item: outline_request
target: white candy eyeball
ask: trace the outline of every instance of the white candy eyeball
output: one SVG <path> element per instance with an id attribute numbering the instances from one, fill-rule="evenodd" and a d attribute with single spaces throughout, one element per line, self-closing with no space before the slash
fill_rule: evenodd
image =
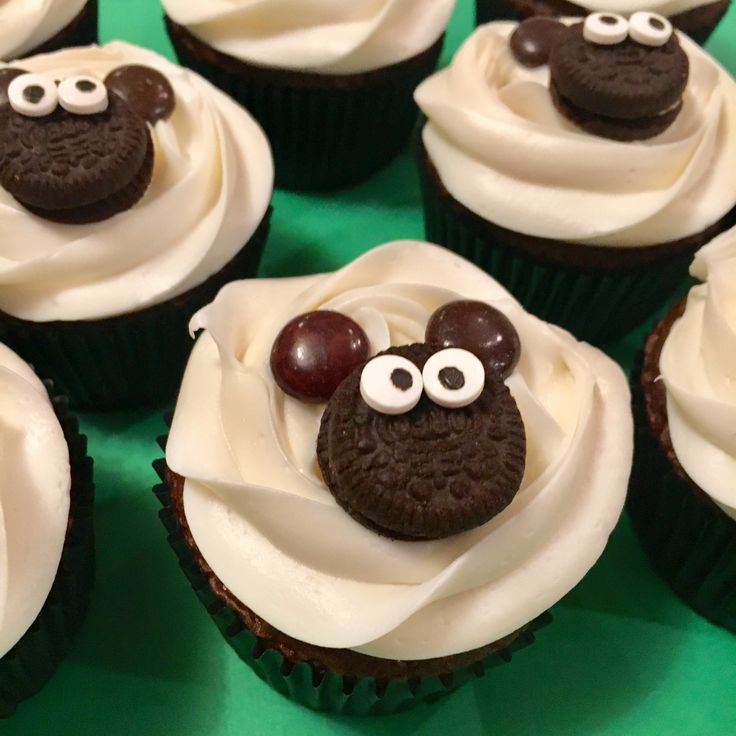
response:
<path id="1" fill-rule="evenodd" d="M 669 20 L 663 16 L 656 13 L 645 11 L 640 11 L 633 14 L 629 20 L 629 35 L 632 40 L 643 45 L 652 46 L 663 46 L 671 37 L 673 32 L 673 28 Z"/>
<path id="2" fill-rule="evenodd" d="M 53 81 L 41 75 L 32 73 L 25 73 L 16 77 L 10 82 L 7 92 L 9 102 L 13 110 L 22 115 L 29 117 L 43 117 L 51 114 L 57 108 L 58 100 L 57 87 Z"/>
<path id="3" fill-rule="evenodd" d="M 367 363 L 361 372 L 360 390 L 363 400 L 373 409 L 384 414 L 396 415 L 408 412 L 420 401 L 423 388 L 422 375 L 417 367 L 406 358 L 396 355 L 381 355 L 374 358 Z"/>
<path id="4" fill-rule="evenodd" d="M 479 397 L 485 385 L 485 371 L 482 363 L 474 354 L 466 350 L 457 348 L 447 348 L 432 355 L 425 364 L 422 373 L 425 392 L 434 403 L 447 408 L 459 408 L 469 405 Z"/>
<path id="5" fill-rule="evenodd" d="M 629 23 L 626 18 L 618 14 L 606 12 L 596 12 L 587 16 L 584 22 L 583 33 L 585 40 L 598 45 L 613 45 L 623 42 L 626 38 L 629 32 Z"/>
<path id="6" fill-rule="evenodd" d="M 105 84 L 101 81 L 90 76 L 82 75 L 65 78 L 58 87 L 59 101 L 62 107 L 70 113 L 82 115 L 89 115 L 105 111 L 108 106 L 108 93 Z"/>

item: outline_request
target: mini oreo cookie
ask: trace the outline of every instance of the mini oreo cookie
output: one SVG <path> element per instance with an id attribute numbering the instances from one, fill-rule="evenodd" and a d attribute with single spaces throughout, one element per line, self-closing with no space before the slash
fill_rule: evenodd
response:
<path id="1" fill-rule="evenodd" d="M 474 402 L 462 408 L 446 409 L 434 403 L 423 393 L 415 407 L 405 414 L 389 415 L 372 410 L 360 396 L 362 367 L 355 370 L 339 387 L 327 405 L 321 421 L 317 444 L 318 461 L 325 482 L 341 506 L 364 526 L 392 538 L 410 540 L 440 539 L 481 525 L 500 512 L 510 503 L 518 490 L 524 473 L 526 444 L 523 422 L 513 397 L 497 375 L 488 375 L 482 393 Z M 396 355 L 408 359 L 421 371 L 427 361 L 436 351 L 423 343 L 387 349 L 379 355 Z"/>
<path id="2" fill-rule="evenodd" d="M 619 43 L 606 45 L 589 42 L 583 36 L 583 24 L 575 24 L 554 45 L 549 58 L 551 93 L 557 108 L 575 124 L 592 133 L 621 140 L 642 140 L 661 133 L 673 122 L 681 109 L 683 92 L 688 81 L 689 61 L 674 32 L 667 42 L 660 46 L 647 46 L 627 38 Z"/>
<path id="3" fill-rule="evenodd" d="M 0 184 L 17 200 L 32 212 L 46 219 L 62 223 L 77 224 L 100 221 L 131 207 L 143 196 L 150 182 L 153 168 L 153 143 L 146 122 L 126 102 L 116 95 L 111 95 L 106 111 L 90 115 L 77 115 L 58 107 L 49 115 L 37 118 L 20 115 L 8 104 L 0 104 Z"/>

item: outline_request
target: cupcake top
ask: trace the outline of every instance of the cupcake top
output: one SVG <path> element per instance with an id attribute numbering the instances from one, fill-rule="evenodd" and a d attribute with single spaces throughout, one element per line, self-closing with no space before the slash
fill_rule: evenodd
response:
<path id="1" fill-rule="evenodd" d="M 19 318 L 37 321 L 93 319 L 118 315 L 164 301 L 201 283 L 225 266 L 250 238 L 266 212 L 272 191 L 273 166 L 267 139 L 248 113 L 203 79 L 152 52 L 121 42 L 66 50 L 0 67 L 0 126 L 6 134 L 0 142 L 0 228 L 0 310 Z M 49 110 L 18 112 L 25 105 L 43 106 L 50 100 Z M 20 71 L 31 73 L 33 77 L 12 77 Z M 111 195 L 97 203 L 95 196 Z"/>
<path id="2" fill-rule="evenodd" d="M 205 3 L 194 0 L 162 0 L 167 15 L 202 41 L 219 51 L 246 62 L 264 66 L 329 74 L 350 74 L 368 71 L 406 60 L 429 48 L 444 32 L 456 0 L 294 0 L 209 0 Z"/>
<path id="3" fill-rule="evenodd" d="M 619 38 L 592 43 L 580 21 L 539 19 L 521 24 L 497 21 L 478 28 L 459 49 L 450 66 L 421 83 L 414 96 L 429 120 L 423 131 L 424 146 L 447 191 L 478 216 L 511 230 L 535 236 L 602 246 L 645 246 L 686 238 L 714 224 L 736 204 L 736 130 L 736 82 L 708 55 L 679 31 L 668 35 L 661 46 L 657 28 L 645 28 L 645 43 L 635 39 L 635 21 L 617 17 L 615 25 L 597 22 L 596 33 L 621 33 Z M 531 24 L 548 24 L 530 35 Z"/>
<path id="4" fill-rule="evenodd" d="M 197 547 L 220 580 L 250 609 L 286 634 L 315 645 L 352 649 L 383 658 L 424 659 L 467 651 L 509 635 L 555 603 L 581 579 L 601 553 L 622 509 L 631 464 L 632 428 L 627 384 L 619 367 L 599 351 L 529 314 L 488 275 L 447 250 L 426 243 L 405 241 L 379 246 L 333 274 L 233 282 L 191 320 L 191 330 L 204 329 L 187 367 L 167 446 L 167 464 L 184 479 L 184 512 Z M 498 361 L 494 379 L 475 381 L 472 365 L 457 361 L 432 375 L 427 366 L 440 354 L 424 343 L 431 315 L 430 337 L 444 332 L 437 311 L 460 300 L 473 300 L 492 305 L 506 317 L 519 339 L 521 358 Z M 342 365 L 361 352 L 364 334 L 370 361 L 318 399 L 323 386 L 287 379 L 286 387 L 306 392 L 299 399 L 281 389 L 274 378 L 280 340 L 296 316 L 336 313 L 355 323 L 350 340 L 330 342 Z M 378 489 L 388 483 L 381 472 L 407 472 L 409 494 L 416 488 L 412 473 L 460 497 L 488 484 L 493 508 L 470 502 L 472 519 L 455 516 L 452 527 L 444 526 L 445 512 L 423 520 L 421 529 L 399 508 L 406 499 L 362 499 L 355 493 L 359 476 Z M 465 390 L 466 412 L 449 405 Z M 498 469 L 508 476 L 500 486 L 488 481 Z M 462 390 L 448 400 L 445 379 Z M 402 412 L 407 420 L 391 423 L 391 415 Z M 353 421 L 355 434 L 341 430 Z M 468 429 L 471 438 L 457 442 Z M 265 313 L 264 299 L 274 306 Z"/>
<path id="5" fill-rule="evenodd" d="M 0 59 L 10 60 L 30 51 L 44 43 L 70 23 L 82 10 L 88 0 L 1 0 L 0 5 Z"/>
<path id="6" fill-rule="evenodd" d="M 0 658 L 4 656 L 26 632 L 40 611 L 50 592 L 61 558 L 69 517 L 71 479 L 68 447 L 46 390 L 31 368 L 6 346 L 0 344 L 0 393 L 3 398 L 0 408 L 0 449 L 3 480 L 0 486 Z"/>
<path id="7" fill-rule="evenodd" d="M 689 477 L 732 517 L 736 520 L 736 437 L 733 430 L 736 425 L 736 228 L 732 228 L 699 250 L 690 269 L 692 275 L 704 282 L 690 290 L 684 314 L 674 323 L 664 344 L 660 358 L 660 369 L 667 393 L 667 416 L 671 441 L 676 457 Z"/>

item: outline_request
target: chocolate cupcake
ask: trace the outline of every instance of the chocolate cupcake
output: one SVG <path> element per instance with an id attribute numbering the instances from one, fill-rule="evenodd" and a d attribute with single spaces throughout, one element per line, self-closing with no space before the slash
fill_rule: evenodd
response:
<path id="1" fill-rule="evenodd" d="M 98 0 L 46 0 L 42 2 L 28 2 L 28 0 L 4 0 L 0 6 L 0 61 L 6 61 L 36 54 L 54 51 L 67 47 L 92 44 L 97 42 Z"/>
<path id="2" fill-rule="evenodd" d="M 3 571 L 2 590 L 0 594 L 0 719 L 12 715 L 19 703 L 36 693 L 48 680 L 68 650 L 87 610 L 94 574 L 94 557 L 92 460 L 86 455 L 86 438 L 79 434 L 77 419 L 68 413 L 68 401 L 38 379 L 31 368 L 7 347 L 0 345 L 0 371 L 4 482 L 0 495 L 0 566 Z"/>
<path id="3" fill-rule="evenodd" d="M 683 281 L 694 251 L 736 221 L 736 169 L 729 163 L 736 158 L 736 83 L 712 58 L 655 13 L 637 13 L 629 20 L 611 13 L 590 15 L 583 23 L 566 24 L 550 19 L 492 23 L 477 29 L 458 51 L 450 67 L 420 84 L 415 97 L 429 119 L 423 131 L 420 161 L 427 238 L 456 250 L 494 274 L 530 311 L 572 330 L 579 338 L 602 341 L 622 336 L 659 307 Z"/>
<path id="4" fill-rule="evenodd" d="M 639 11 L 653 11 L 666 17 L 674 26 L 700 44 L 704 44 L 729 8 L 730 0 L 687 0 L 683 2 L 653 2 L 627 3 L 625 7 L 617 8 L 616 3 L 593 0 L 585 0 L 575 3 L 565 0 L 476 0 L 476 18 L 479 25 L 495 20 L 523 20 L 534 17 L 573 17 L 584 16 L 592 12 L 617 11 L 629 15 Z"/>
<path id="5" fill-rule="evenodd" d="M 632 453 L 632 429 L 626 378 L 604 354 L 528 314 L 491 277 L 447 250 L 425 243 L 402 241 L 378 247 L 331 275 L 234 282 L 192 320 L 192 330 L 204 329 L 189 361 L 162 461 L 155 464 L 164 482 L 157 488 L 170 541 L 203 604 L 242 659 L 277 690 L 312 708 L 356 714 L 388 713 L 439 697 L 505 660 L 546 620 L 546 610 L 575 586 L 600 555 L 623 506 Z M 259 307 L 266 294 L 274 308 L 265 314 Z"/>
<path id="6" fill-rule="evenodd" d="M 736 355 L 736 321 L 732 306 L 736 277 L 736 229 L 732 229 L 698 251 L 690 272 L 704 283 L 692 288 L 686 300 L 676 306 L 649 334 L 632 379 L 636 432 L 635 461 L 627 507 L 635 529 L 656 571 L 663 577 L 678 595 L 703 616 L 736 633 L 736 452 L 733 429 L 736 400 L 733 383 Z"/>
<path id="7" fill-rule="evenodd" d="M 23 354 L 41 374 L 50 376 L 76 406 L 91 409 L 127 408 L 173 398 L 190 345 L 186 327 L 191 314 L 212 299 L 224 282 L 255 273 L 267 232 L 273 171 L 268 144 L 261 130 L 247 113 L 204 80 L 149 51 L 116 41 L 105 46 L 63 51 L 0 67 L 0 256 L 0 339 Z"/>
<path id="8" fill-rule="evenodd" d="M 293 189 L 322 190 L 354 184 L 382 168 L 406 145 L 418 113 L 411 94 L 418 83 L 433 71 L 442 47 L 443 34 L 456 0 L 355 0 L 313 4 L 276 0 L 254 3 L 244 0 L 204 7 L 198 0 L 163 0 L 167 28 L 179 60 L 227 92 L 251 112 L 265 130 L 274 150 L 277 185 Z"/>

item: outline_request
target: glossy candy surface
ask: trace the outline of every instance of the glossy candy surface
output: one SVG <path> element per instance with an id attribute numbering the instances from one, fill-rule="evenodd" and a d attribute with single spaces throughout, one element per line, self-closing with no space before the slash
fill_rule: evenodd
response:
<path id="1" fill-rule="evenodd" d="M 359 365 L 368 359 L 370 347 L 368 338 L 362 328 L 350 318 L 337 312 L 326 310 L 320 310 L 297 316 L 286 324 L 274 341 L 270 359 L 271 370 L 277 384 L 288 394 L 300 400 L 311 402 L 322 402 L 328 400 L 342 381 Z"/>

